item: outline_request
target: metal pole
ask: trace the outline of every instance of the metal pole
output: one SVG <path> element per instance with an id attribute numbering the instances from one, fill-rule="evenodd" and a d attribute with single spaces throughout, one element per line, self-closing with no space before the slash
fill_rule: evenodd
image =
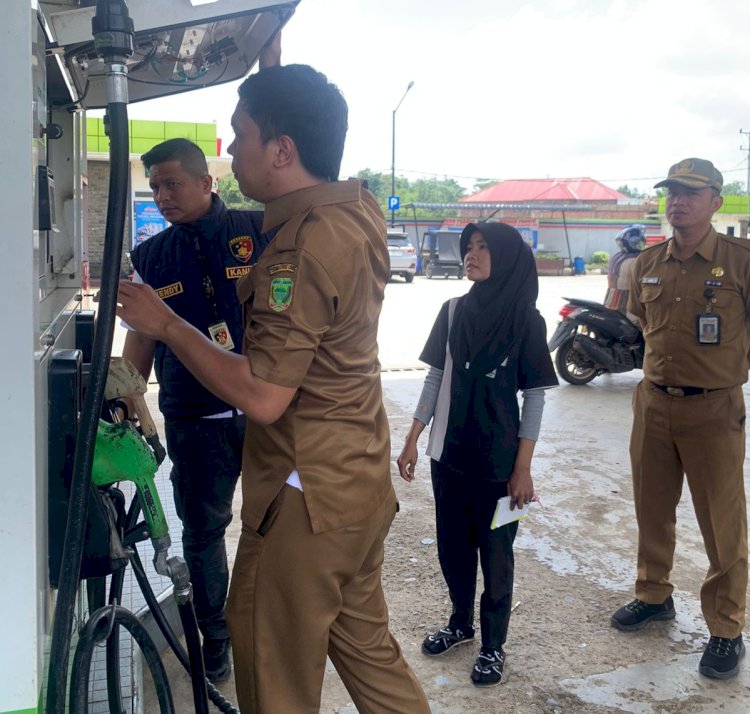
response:
<path id="1" fill-rule="evenodd" d="M 395 138 L 396 116 L 396 108 L 392 112 L 392 152 L 391 175 L 391 196 L 395 196 Z M 395 226 L 395 210 L 391 209 L 391 227 Z"/>
<path id="2" fill-rule="evenodd" d="M 391 196 L 395 196 L 395 139 L 396 117 L 396 113 L 407 94 L 414 85 L 414 81 L 410 81 L 403 95 L 395 108 L 392 112 L 392 152 L 391 175 Z M 391 227 L 395 226 L 395 210 L 391 209 Z"/>
<path id="3" fill-rule="evenodd" d="M 740 134 L 748 135 L 748 148 L 747 146 L 748 156 L 747 174 L 746 185 L 746 191 L 748 198 L 748 227 L 745 232 L 745 238 L 750 238 L 750 131 L 744 131 L 740 128 Z M 739 149 L 744 150 L 742 146 Z"/>

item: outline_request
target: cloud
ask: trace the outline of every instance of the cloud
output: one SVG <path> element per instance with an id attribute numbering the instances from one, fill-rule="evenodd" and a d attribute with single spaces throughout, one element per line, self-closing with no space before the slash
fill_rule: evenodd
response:
<path id="1" fill-rule="evenodd" d="M 750 3 L 722 0 L 464 0 L 460 3 L 407 2 L 403 0 L 304 0 L 284 32 L 283 62 L 307 62 L 324 72 L 341 88 L 350 106 L 350 128 L 342 171 L 350 175 L 363 168 L 390 171 L 393 111 L 410 80 L 415 83 L 396 115 L 396 164 L 398 171 L 416 179 L 419 174 L 456 177 L 469 186 L 476 176 L 501 178 L 586 175 L 601 179 L 612 178 L 633 185 L 635 178 L 660 176 L 679 158 L 692 155 L 706 156 L 722 167 L 744 166 L 739 128 L 750 129 L 750 45 L 742 32 L 750 23 Z M 172 119 L 216 117 L 226 145 L 230 138 L 228 120 L 235 102 L 235 86 L 215 90 L 210 100 L 190 98 Z"/>

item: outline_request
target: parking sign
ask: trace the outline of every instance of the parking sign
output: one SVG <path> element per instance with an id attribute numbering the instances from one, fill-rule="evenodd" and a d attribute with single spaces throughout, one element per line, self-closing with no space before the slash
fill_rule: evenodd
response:
<path id="1" fill-rule="evenodd" d="M 400 196 L 388 196 L 388 210 L 393 211 L 399 210 L 400 206 Z"/>

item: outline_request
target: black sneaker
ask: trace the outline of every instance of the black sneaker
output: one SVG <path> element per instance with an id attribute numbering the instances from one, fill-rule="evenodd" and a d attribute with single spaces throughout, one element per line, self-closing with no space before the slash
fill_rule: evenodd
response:
<path id="1" fill-rule="evenodd" d="M 497 685 L 503 681 L 503 674 L 505 658 L 505 654 L 502 649 L 498 650 L 482 647 L 471 674 L 471 680 L 476 686 L 485 687 Z"/>
<path id="2" fill-rule="evenodd" d="M 443 654 L 453 647 L 462 643 L 473 641 L 474 637 L 474 631 L 472 627 L 464 630 L 448 626 L 433 633 L 427 636 L 422 644 L 422 653 L 428 656 L 438 656 Z"/>
<path id="3" fill-rule="evenodd" d="M 224 681 L 229 678 L 232 668 L 230 656 L 231 644 L 229 638 L 219 639 L 213 639 L 207 638 L 203 640 L 202 650 L 206 676 L 211 682 L 216 683 Z"/>
<path id="4" fill-rule="evenodd" d="M 699 673 L 705 676 L 716 679 L 728 679 L 737 675 L 741 660 L 745 654 L 745 647 L 741 635 L 733 639 L 711 636 L 699 664 Z"/>
<path id="5" fill-rule="evenodd" d="M 622 631 L 631 631 L 640 630 L 653 620 L 667 620 L 676 618 L 673 600 L 670 595 L 662 604 L 649 604 L 643 601 L 636 599 L 617 610 L 611 618 L 611 625 Z"/>

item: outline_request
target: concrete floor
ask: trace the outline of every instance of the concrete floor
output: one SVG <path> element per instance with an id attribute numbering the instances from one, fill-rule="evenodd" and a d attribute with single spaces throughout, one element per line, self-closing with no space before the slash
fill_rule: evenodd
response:
<path id="1" fill-rule="evenodd" d="M 565 707 L 552 698 L 548 710 L 498 703 L 496 708 L 467 700 L 456 708 L 445 708 L 441 690 L 447 682 L 423 680 L 434 712 L 537 711 L 720 712 L 750 712 L 750 664 L 745 664 L 736 680 L 719 684 L 697 676 L 697 664 L 706 634 L 697 594 L 707 563 L 689 498 L 684 498 L 678 513 L 678 551 L 674 571 L 679 607 L 676 621 L 655 634 L 624 637 L 608 626 L 608 611 L 631 598 L 636 532 L 633 515 L 627 447 L 631 419 L 630 398 L 641 372 L 601 377 L 581 388 L 565 384 L 549 393 L 534 466 L 536 482 L 545 507 L 529 517 L 516 542 L 517 555 L 531 564 L 539 580 L 532 585 L 540 591 L 554 590 L 567 581 L 604 606 L 595 627 L 586 635 L 576 632 L 576 621 L 556 625 L 570 616 L 565 603 L 576 602 L 574 594 L 563 599 L 560 611 L 541 613 L 549 652 L 573 651 L 586 661 L 580 668 L 564 663 L 558 672 L 550 660 L 556 690 L 568 696 Z M 379 334 L 385 399 L 394 436 L 394 459 L 400 449 L 403 425 L 408 424 L 424 376 L 417 358 L 441 302 L 470 288 L 468 281 L 416 279 L 410 286 L 397 281 L 388 285 Z M 599 300 L 605 295 L 605 276 L 541 277 L 538 307 L 547 320 L 548 334 L 554 330 L 563 295 Z M 356 714 L 335 672 L 327 673 L 322 711 L 340 714 Z M 193 711 L 189 684 L 169 656 L 166 663 L 175 683 L 176 710 L 182 714 Z M 543 688 L 548 672 L 534 680 L 534 670 L 516 687 Z M 401 642 L 411 663 L 418 657 L 416 646 Z M 144 711 L 149 714 L 159 711 L 148 691 Z M 394 627 L 406 611 L 391 603 Z M 221 687 L 227 697 L 233 699 L 233 681 Z M 398 494 L 406 506 L 417 491 Z M 622 664 L 612 664 L 612 650 L 620 650 Z M 238 517 L 232 525 L 233 532 L 239 529 Z"/>

